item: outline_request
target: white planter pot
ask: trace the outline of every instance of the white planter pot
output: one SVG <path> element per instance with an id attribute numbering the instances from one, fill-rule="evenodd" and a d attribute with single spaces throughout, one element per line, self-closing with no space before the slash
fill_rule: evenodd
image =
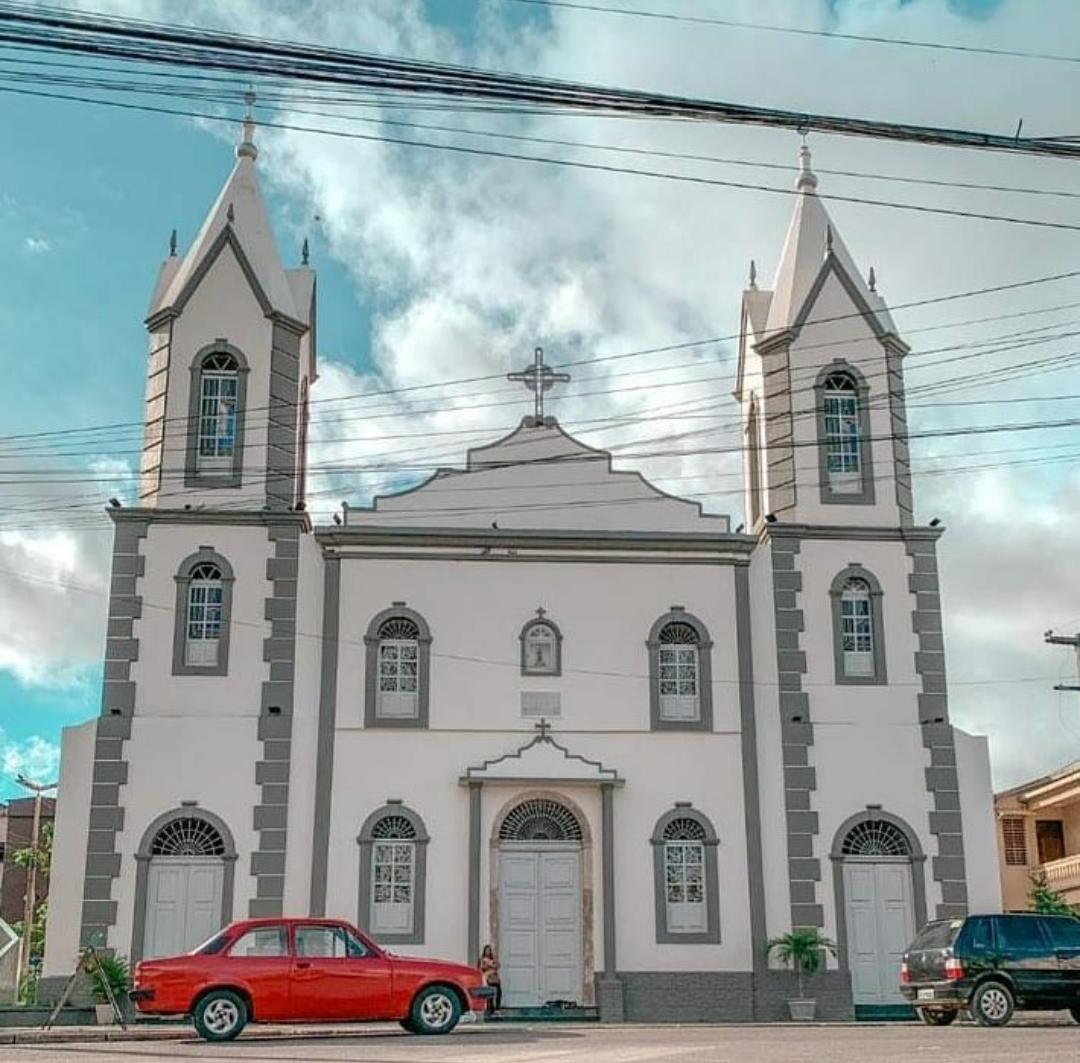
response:
<path id="1" fill-rule="evenodd" d="M 116 1024 L 116 1016 L 111 1004 L 107 1003 L 101 1004 L 95 1004 L 96 1021 L 100 1025 Z"/>
<path id="2" fill-rule="evenodd" d="M 811 1022 L 815 1019 L 816 1007 L 816 1000 L 812 999 L 788 999 L 788 1005 L 791 1019 L 794 1021 L 800 1021 Z"/>

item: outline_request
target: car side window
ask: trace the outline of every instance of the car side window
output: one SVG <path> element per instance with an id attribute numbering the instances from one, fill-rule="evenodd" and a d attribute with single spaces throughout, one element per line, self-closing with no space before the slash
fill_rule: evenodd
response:
<path id="1" fill-rule="evenodd" d="M 963 952 L 973 955 L 984 955 L 992 950 L 992 922 L 986 917 L 975 917 L 969 919 L 964 932 L 962 943 L 958 943 Z"/>
<path id="2" fill-rule="evenodd" d="M 1044 924 L 1050 935 L 1051 940 L 1054 947 L 1064 949 L 1080 949 L 1080 919 L 1066 916 L 1046 918 Z"/>
<path id="3" fill-rule="evenodd" d="M 270 957 L 284 957 L 288 955 L 287 935 L 284 926 L 257 927 L 247 931 L 237 938 L 229 950 L 228 955 L 233 958 Z"/>
<path id="4" fill-rule="evenodd" d="M 345 928 L 340 926 L 312 925 L 297 927 L 295 931 L 296 956 L 327 958 L 359 958 L 367 954 L 367 950 L 361 942 Z"/>
<path id="5" fill-rule="evenodd" d="M 999 949 L 1006 953 L 1035 955 L 1047 953 L 1049 947 L 1040 920 L 1030 916 L 1016 916 L 1004 915 L 997 918 L 997 936 Z"/>

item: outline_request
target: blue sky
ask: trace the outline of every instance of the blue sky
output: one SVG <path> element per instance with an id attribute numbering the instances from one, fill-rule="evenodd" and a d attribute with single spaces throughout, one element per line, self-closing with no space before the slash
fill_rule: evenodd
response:
<path id="1" fill-rule="evenodd" d="M 263 130 L 260 164 L 285 260 L 296 259 L 303 235 L 310 235 L 318 274 L 323 395 L 356 393 L 376 380 L 402 386 L 517 367 L 537 336 L 550 337 L 556 351 L 619 351 L 732 332 L 747 258 L 756 257 L 766 277 L 775 265 L 790 205 L 780 197 L 688 192 L 684 186 L 541 169 Z M 0 362 L 8 373 L 0 405 L 2 436 L 139 420 L 144 382 L 146 301 L 172 228 L 186 246 L 229 170 L 233 130 L 177 118 L 0 94 L 6 151 L 0 152 Z M 784 106 L 1012 131 L 1021 113 L 1042 132 L 1072 132 L 1075 71 L 844 43 L 756 36 L 502 2 L 391 0 L 311 5 L 246 2 L 190 5 L 190 20 L 279 36 L 310 37 L 361 48 Z M 1044 627 L 1080 624 L 1079 578 L 1046 565 L 1047 541 L 1076 556 L 1080 493 L 1073 465 L 1057 464 L 917 481 L 922 518 L 941 514 L 952 529 L 943 546 L 955 712 L 963 725 L 992 734 L 999 781 L 1045 769 L 1080 752 L 1080 706 L 1046 692 L 1067 661 L 1040 645 Z M 60 728 L 97 711 L 110 524 L 92 516 L 112 493 L 125 491 L 133 440 L 118 436 L 78 455 L 42 450 L 38 460 L 55 469 L 109 468 L 116 482 L 62 488 L 43 511 L 0 488 L 0 753 L 5 770 L 52 771 Z M 958 223 L 837 206 L 833 210 L 858 261 L 875 265 L 892 302 L 1075 267 L 1076 234 Z M 1054 2 L 1055 18 L 1037 17 L 1023 0 L 746 2 L 725 6 L 726 17 L 1047 50 L 1080 32 L 1076 5 Z M 1066 166 L 821 138 L 813 143 L 817 166 L 1078 189 Z M 690 130 L 557 118 L 496 123 L 501 130 L 791 162 L 793 137 L 753 130 Z M 448 397 L 446 411 L 416 422 L 435 430 L 476 430 L 431 458 L 451 462 L 465 445 L 502 431 L 524 408 L 481 414 L 460 394 Z M 720 480 L 736 470 L 657 462 L 648 474 L 677 492 L 693 474 L 711 509 L 738 513 L 739 498 Z M 1070 204 L 942 191 L 920 195 L 941 204 L 1076 220 Z M 314 456 L 363 460 L 395 421 L 374 417 L 361 429 L 371 445 L 348 444 L 340 424 L 319 425 Z M 1080 299 L 1075 287 L 971 308 L 970 317 Z M 1026 395 L 1080 391 L 1074 373 L 1020 384 Z M 906 189 L 828 179 L 839 192 L 901 198 Z M 113 0 L 109 8 L 152 18 L 172 9 L 156 0 Z M 358 500 L 378 484 L 358 476 L 328 485 Z M 948 323 L 945 311 L 902 315 L 902 329 Z M 1032 405 L 1022 417 L 1080 415 L 1080 406 Z M 992 420 L 1001 410 L 935 414 L 936 420 Z M 590 412 L 570 394 L 560 409 L 569 424 Z M 65 490 L 79 493 L 74 520 L 56 514 Z M 733 353 L 722 345 L 701 359 L 726 368 Z M 932 467 L 951 451 L 924 447 L 916 452 Z M 688 0 L 681 10 L 717 14 L 711 2 Z M 1031 440 L 998 438 L 982 447 L 1017 447 Z M 945 334 L 953 341 L 978 339 L 978 330 Z M 783 184 L 786 177 L 754 172 L 762 183 Z M 718 176 L 745 180 L 746 170 L 720 170 Z M 36 572 L 37 585 L 9 575 Z M 13 791 L 0 774 L 0 798 Z M 454 115 L 454 124 L 487 120 Z"/>

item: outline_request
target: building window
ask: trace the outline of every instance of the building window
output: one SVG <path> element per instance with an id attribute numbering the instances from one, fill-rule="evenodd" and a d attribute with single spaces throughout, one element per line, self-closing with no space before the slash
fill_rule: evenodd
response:
<path id="1" fill-rule="evenodd" d="M 815 385 L 818 422 L 818 438 L 820 459 L 821 501 L 825 503 L 866 504 L 874 502 L 874 494 L 867 399 L 869 388 L 859 373 L 841 361 L 838 368 L 830 367 L 823 372 Z"/>
<path id="2" fill-rule="evenodd" d="M 499 841 L 525 842 L 530 841 L 557 842 L 581 842 L 583 837 L 581 825 L 572 811 L 560 802 L 546 798 L 534 798 L 525 801 L 513 808 L 505 817 L 499 829 Z"/>
<path id="3" fill-rule="evenodd" d="M 717 858 L 718 840 L 710 822 L 687 803 L 680 803 L 657 822 L 651 841 L 654 853 L 657 943 L 719 943 L 719 905 Z"/>
<path id="4" fill-rule="evenodd" d="M 154 837 L 150 849 L 150 856 L 155 857 L 219 857 L 225 855 L 226 845 L 221 833 L 205 819 L 197 816 L 183 816 L 172 819 L 161 828 Z"/>
<path id="5" fill-rule="evenodd" d="M 521 675 L 561 676 L 561 650 L 562 636 L 555 624 L 545 618 L 544 611 L 540 609 L 536 618 L 529 621 L 522 630 L 520 637 L 521 647 Z"/>
<path id="6" fill-rule="evenodd" d="M 671 612 L 654 623 L 647 642 L 649 654 L 651 716 L 653 729 L 712 729 L 711 653 L 712 644 L 704 625 L 680 606 L 673 606 Z"/>
<path id="7" fill-rule="evenodd" d="M 882 593 L 877 580 L 861 566 L 853 564 L 835 578 L 830 589 L 833 616 L 835 671 L 836 682 L 843 684 L 882 684 L 886 683 L 882 614 Z"/>
<path id="8" fill-rule="evenodd" d="M 223 341 L 219 341 L 198 353 L 191 367 L 188 440 L 185 479 L 186 486 L 224 487 L 240 487 L 242 468 L 243 430 L 247 364 L 240 351 Z"/>
<path id="9" fill-rule="evenodd" d="M 911 857 L 911 847 L 906 835 L 900 827 L 889 821 L 881 819 L 864 819 L 854 825 L 844 837 L 841 846 L 841 855 L 846 856 L 870 858 L 895 857 Z"/>
<path id="10" fill-rule="evenodd" d="M 427 833 L 420 817 L 400 803 L 391 802 L 368 818 L 358 838 L 361 854 L 361 877 L 359 907 L 360 924 L 380 942 L 422 944 L 424 936 L 424 918 Z"/>
<path id="11" fill-rule="evenodd" d="M 1026 825 L 1024 817 L 1020 816 L 1005 816 L 1001 819 L 1003 840 L 1004 858 L 1006 866 L 1027 866 Z"/>
<path id="12" fill-rule="evenodd" d="M 365 726 L 404 727 L 427 727 L 428 709 L 431 634 L 421 615 L 396 602 L 392 608 L 381 613 L 373 619 L 365 636 L 367 651 L 367 669 Z"/>
<path id="13" fill-rule="evenodd" d="M 231 606 L 232 572 L 227 562 L 208 547 L 201 547 L 199 551 L 185 560 L 177 574 L 176 625 L 174 644 L 173 675 L 223 675 L 227 673 Z"/>

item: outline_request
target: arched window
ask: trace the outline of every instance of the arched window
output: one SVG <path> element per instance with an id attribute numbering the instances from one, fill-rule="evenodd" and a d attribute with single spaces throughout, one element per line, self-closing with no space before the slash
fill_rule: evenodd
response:
<path id="1" fill-rule="evenodd" d="M 201 675 L 223 675 L 227 673 L 232 577 L 232 572 L 227 562 L 208 547 L 203 547 L 182 564 L 177 576 L 176 624 L 174 642 L 173 674 Z"/>
<path id="2" fill-rule="evenodd" d="M 719 939 L 717 850 L 718 840 L 710 822 L 687 803 L 680 803 L 658 821 L 651 840 L 654 852 L 657 934 L 657 943 L 717 943 Z"/>
<path id="3" fill-rule="evenodd" d="M 361 856 L 361 875 L 359 909 L 359 921 L 377 940 L 388 943 L 423 943 L 424 921 L 427 832 L 421 819 L 416 813 L 396 801 L 390 802 L 367 818 L 358 838 Z"/>
<path id="4" fill-rule="evenodd" d="M 859 565 L 852 565 L 836 577 L 831 589 L 834 635 L 836 682 L 842 683 L 880 684 L 886 682 L 882 616 L 882 594 L 876 579 Z"/>
<path id="5" fill-rule="evenodd" d="M 869 422 L 867 403 L 868 387 L 856 370 L 840 362 L 840 367 L 825 370 L 816 383 L 822 501 L 849 504 L 873 503 L 873 472 L 870 466 Z"/>
<path id="6" fill-rule="evenodd" d="M 647 645 L 649 651 L 651 716 L 653 729 L 712 729 L 711 653 L 712 645 L 704 625 L 680 606 L 673 606 L 670 612 L 655 622 L 650 632 Z"/>
<path id="7" fill-rule="evenodd" d="M 172 819 L 161 828 L 152 840 L 150 851 L 151 857 L 187 857 L 224 856 L 226 849 L 224 839 L 216 827 L 201 817 L 190 815 Z"/>
<path id="8" fill-rule="evenodd" d="M 561 648 L 562 636 L 555 624 L 544 618 L 544 611 L 539 609 L 537 618 L 530 620 L 523 628 L 520 636 L 521 648 L 521 675 L 561 675 Z"/>
<path id="9" fill-rule="evenodd" d="M 186 486 L 239 487 L 242 468 L 243 421 L 247 368 L 246 362 L 238 349 L 221 341 L 199 352 L 191 367 L 188 442 L 185 475 Z"/>
<path id="10" fill-rule="evenodd" d="M 392 608 L 381 613 L 372 620 L 365 638 L 367 649 L 367 670 L 365 726 L 427 727 L 428 719 L 428 694 L 431 634 L 423 618 L 402 603 L 395 603 Z"/>
<path id="11" fill-rule="evenodd" d="M 504 841 L 550 841 L 554 842 L 581 841 L 583 836 L 581 826 L 573 812 L 560 802 L 546 798 L 534 798 L 517 805 L 506 815 L 499 829 L 499 840 Z"/>
<path id="12" fill-rule="evenodd" d="M 865 819 L 853 826 L 844 837 L 841 847 L 841 854 L 846 857 L 880 858 L 885 857 L 911 857 L 911 846 L 905 833 L 894 823 L 881 819 Z"/>

